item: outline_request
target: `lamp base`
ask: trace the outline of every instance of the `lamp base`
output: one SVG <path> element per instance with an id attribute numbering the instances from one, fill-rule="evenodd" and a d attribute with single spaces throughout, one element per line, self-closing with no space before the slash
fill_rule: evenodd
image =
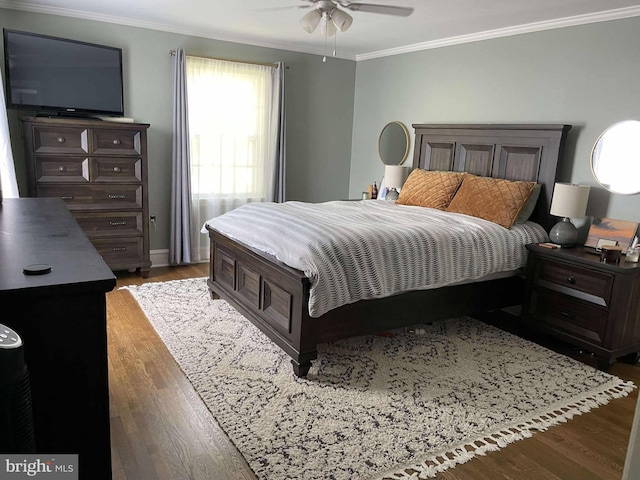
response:
<path id="1" fill-rule="evenodd" d="M 549 237 L 551 242 L 561 245 L 563 247 L 573 247 L 577 244 L 578 232 L 577 228 L 573 225 L 568 217 L 564 217 L 561 221 L 555 224 L 549 232 Z"/>
<path id="2" fill-rule="evenodd" d="M 399 198 L 399 194 L 395 188 L 393 187 L 391 187 L 387 192 L 385 198 L 385 200 L 396 200 Z"/>

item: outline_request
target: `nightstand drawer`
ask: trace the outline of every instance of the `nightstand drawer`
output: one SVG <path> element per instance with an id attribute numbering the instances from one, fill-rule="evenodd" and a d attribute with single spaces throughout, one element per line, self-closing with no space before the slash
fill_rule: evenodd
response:
<path id="1" fill-rule="evenodd" d="M 584 338 L 593 343 L 601 344 L 604 338 L 608 315 L 608 311 L 552 291 L 537 288 L 533 290 L 529 312 L 537 322 L 545 323 L 554 329 L 563 331 L 572 335 Z"/>
<path id="2" fill-rule="evenodd" d="M 613 284 L 614 276 L 610 274 L 581 267 L 576 265 L 572 265 L 547 259 L 540 259 L 538 266 L 539 270 L 536 276 L 535 284 L 587 301 L 603 306 L 608 306 L 611 294 Z"/>

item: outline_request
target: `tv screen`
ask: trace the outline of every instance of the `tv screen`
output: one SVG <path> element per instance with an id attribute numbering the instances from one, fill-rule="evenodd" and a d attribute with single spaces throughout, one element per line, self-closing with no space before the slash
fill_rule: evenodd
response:
<path id="1" fill-rule="evenodd" d="M 7 108 L 20 108 L 38 111 L 77 114 L 123 115 L 122 49 L 30 33 L 4 29 L 4 43 Z"/>

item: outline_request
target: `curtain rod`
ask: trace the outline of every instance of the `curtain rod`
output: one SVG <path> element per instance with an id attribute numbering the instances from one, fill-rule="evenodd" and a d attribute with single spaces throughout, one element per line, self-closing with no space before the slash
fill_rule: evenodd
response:
<path id="1" fill-rule="evenodd" d="M 208 59 L 212 60 L 225 61 L 235 63 L 241 63 L 254 65 L 265 66 L 276 68 L 276 63 L 265 63 L 255 62 L 236 60 L 221 58 L 213 57 L 198 55 L 193 55 L 185 54 L 189 56 Z M 175 50 L 170 50 L 169 53 L 170 56 L 175 56 L 176 52 Z M 289 65 L 285 65 L 285 69 L 289 69 Z"/>

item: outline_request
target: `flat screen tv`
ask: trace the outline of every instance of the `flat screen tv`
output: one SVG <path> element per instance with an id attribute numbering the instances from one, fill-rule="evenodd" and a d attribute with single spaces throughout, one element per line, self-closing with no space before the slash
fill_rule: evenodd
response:
<path id="1" fill-rule="evenodd" d="M 52 113 L 62 115 L 106 115 L 123 116 L 122 50 L 118 48 L 37 34 L 4 29 L 5 81 L 7 108 L 26 109 L 45 114 Z"/>

